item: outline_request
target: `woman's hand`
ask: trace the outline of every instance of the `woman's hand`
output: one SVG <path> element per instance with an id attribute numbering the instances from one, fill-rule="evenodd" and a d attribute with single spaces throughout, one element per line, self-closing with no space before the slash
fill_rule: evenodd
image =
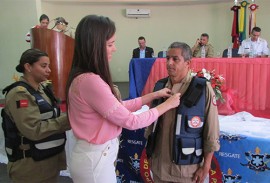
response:
<path id="1" fill-rule="evenodd" d="M 175 108 L 179 106 L 180 102 L 180 96 L 181 94 L 179 93 L 177 93 L 171 96 L 164 102 L 157 106 L 156 109 L 158 110 L 159 114 L 160 115 L 164 114 L 164 113 L 173 108 Z"/>
<path id="2" fill-rule="evenodd" d="M 160 90 L 155 92 L 157 96 L 157 98 L 163 98 L 161 97 L 166 98 L 167 98 L 171 96 L 172 96 L 172 94 L 171 90 L 167 88 L 164 88 Z"/>
<path id="3" fill-rule="evenodd" d="M 179 93 L 175 93 L 177 94 L 174 94 L 165 101 L 165 103 L 169 105 L 171 107 L 169 108 L 174 108 L 179 106 L 180 102 L 180 98 L 181 94 Z"/>

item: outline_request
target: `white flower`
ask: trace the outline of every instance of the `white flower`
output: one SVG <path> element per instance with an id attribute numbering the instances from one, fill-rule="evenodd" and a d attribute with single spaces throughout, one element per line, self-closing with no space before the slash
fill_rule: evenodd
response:
<path id="1" fill-rule="evenodd" d="M 221 80 L 225 80 L 225 79 L 222 75 L 218 75 L 219 79 Z"/>
<path id="2" fill-rule="evenodd" d="M 204 77 L 208 80 L 212 79 L 211 78 L 211 75 L 208 73 L 204 73 Z"/>
<path id="3" fill-rule="evenodd" d="M 197 75 L 197 73 L 193 72 L 191 72 L 191 76 L 193 76 L 193 77 Z"/>
<path id="4" fill-rule="evenodd" d="M 203 73 L 207 73 L 206 69 L 204 67 L 202 70 Z"/>

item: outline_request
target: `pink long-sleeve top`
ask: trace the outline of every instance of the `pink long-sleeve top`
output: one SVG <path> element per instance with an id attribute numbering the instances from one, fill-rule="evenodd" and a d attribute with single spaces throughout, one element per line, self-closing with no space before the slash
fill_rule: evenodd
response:
<path id="1" fill-rule="evenodd" d="M 135 99 L 119 102 L 115 96 L 112 93 L 108 84 L 103 81 L 100 76 L 92 73 L 86 73 L 78 76 L 74 79 L 69 90 L 69 107 L 68 112 L 69 118 L 74 135 L 78 138 L 94 144 L 102 144 L 109 140 L 116 138 L 121 132 L 123 127 L 130 130 L 134 130 L 148 126 L 158 118 L 159 114 L 156 108 L 151 109 L 145 112 L 136 115 L 132 113 L 142 107 L 142 101 L 141 97 Z"/>

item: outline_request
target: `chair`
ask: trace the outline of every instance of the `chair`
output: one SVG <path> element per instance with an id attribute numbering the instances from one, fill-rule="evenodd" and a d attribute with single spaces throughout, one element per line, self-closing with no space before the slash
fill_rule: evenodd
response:
<path id="1" fill-rule="evenodd" d="M 238 53 L 238 48 L 232 48 L 232 57 L 240 57 L 240 55 Z M 228 49 L 225 49 L 223 52 L 222 58 L 223 56 L 223 58 L 227 57 Z"/>
<path id="2" fill-rule="evenodd" d="M 165 56 L 163 56 L 163 51 L 159 51 L 158 54 L 158 58 L 165 58 L 167 53 L 167 50 Z"/>

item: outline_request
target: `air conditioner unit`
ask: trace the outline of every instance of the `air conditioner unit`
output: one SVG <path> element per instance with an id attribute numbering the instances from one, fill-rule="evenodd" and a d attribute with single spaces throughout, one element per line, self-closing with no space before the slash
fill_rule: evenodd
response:
<path id="1" fill-rule="evenodd" d="M 126 9 L 126 17 L 133 18 L 145 18 L 150 17 L 150 9 Z"/>

